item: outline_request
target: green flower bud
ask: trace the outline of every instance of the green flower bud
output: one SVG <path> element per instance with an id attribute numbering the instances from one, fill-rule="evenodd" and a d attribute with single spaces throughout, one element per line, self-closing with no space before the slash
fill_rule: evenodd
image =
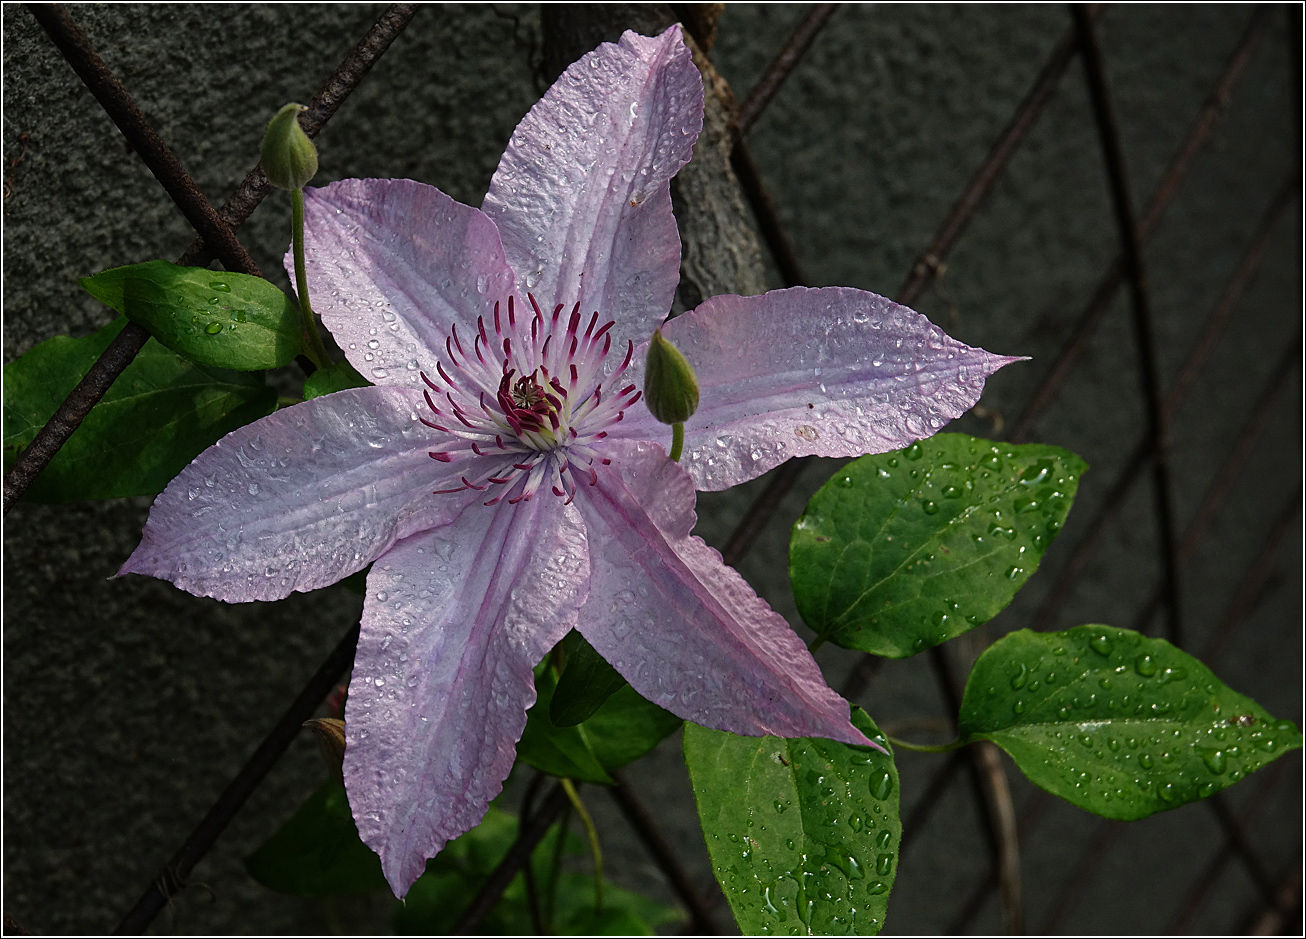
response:
<path id="1" fill-rule="evenodd" d="M 672 425 L 682 423 L 696 411 L 699 400 L 699 388 L 693 368 L 675 346 L 664 338 L 659 329 L 653 335 L 648 348 L 645 374 L 644 399 L 653 416 L 660 422 Z"/>
<path id="2" fill-rule="evenodd" d="M 298 113 L 308 109 L 303 105 L 292 103 L 283 107 L 269 123 L 261 148 L 261 162 L 270 184 L 278 188 L 289 190 L 300 189 L 313 178 L 317 171 L 318 163 L 315 146 L 301 128 L 297 119 Z"/>

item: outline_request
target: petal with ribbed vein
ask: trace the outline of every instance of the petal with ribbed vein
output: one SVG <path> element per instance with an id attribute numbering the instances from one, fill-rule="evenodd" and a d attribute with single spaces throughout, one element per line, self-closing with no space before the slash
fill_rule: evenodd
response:
<path id="1" fill-rule="evenodd" d="M 580 487 L 577 497 L 590 537 L 591 589 L 577 629 L 646 698 L 677 715 L 707 727 L 745 735 L 812 736 L 865 745 L 869 741 L 850 724 L 848 704 L 827 686 L 814 660 L 786 622 L 760 599 L 737 572 L 723 564 L 718 553 L 690 534 L 694 521 L 694 487 L 689 475 L 654 444 L 614 441 L 608 451 L 614 465 L 599 467 L 596 485 Z"/>
<path id="2" fill-rule="evenodd" d="M 534 692 L 532 668 L 575 623 L 589 577 L 583 524 L 576 509 L 551 496 L 491 509 L 474 504 L 450 526 L 406 539 L 377 561 L 371 572 L 346 712 L 345 781 L 361 838 L 380 855 L 384 872 L 396 895 L 402 897 L 446 842 L 476 826 L 510 770 Z"/>
<path id="3" fill-rule="evenodd" d="M 140 544 L 118 574 L 137 573 L 166 579 L 193 594 L 233 602 L 274 599 L 328 585 L 366 566 L 402 537 L 450 521 L 477 492 L 434 495 L 432 491 L 459 485 L 457 477 L 468 472 L 468 461 L 438 462 L 428 455 L 449 438 L 420 424 L 418 416 L 426 407 L 419 393 L 405 389 L 370 387 L 339 392 L 284 409 L 229 434 L 185 468 L 154 501 Z"/>
<path id="4" fill-rule="evenodd" d="M 744 482 L 795 456 L 855 456 L 897 449 L 933 434 L 977 403 L 988 376 L 1019 358 L 995 355 L 956 341 L 922 315 L 878 295 L 852 288 L 798 288 L 751 297 L 721 295 L 668 322 L 662 329 L 696 370 L 700 386 L 699 410 L 686 422 L 683 464 L 700 489 L 719 490 Z M 621 428 L 621 434 L 662 441 L 668 433 L 642 407 L 625 416 L 632 422 Z"/>
<path id="5" fill-rule="evenodd" d="M 509 262 L 517 273 L 519 294 L 531 291 L 544 306 L 581 304 L 582 313 L 616 321 L 613 337 L 616 347 L 646 339 L 669 309 L 679 278 L 680 242 L 670 199 L 669 180 L 689 159 L 703 122 L 702 80 L 676 25 L 654 39 L 626 31 L 618 44 L 606 43 L 571 65 L 518 125 L 494 175 L 482 207 L 498 226 Z"/>
<path id="6" fill-rule="evenodd" d="M 420 387 L 420 371 L 434 374 L 437 359 L 446 358 L 445 341 L 455 323 L 469 348 L 478 316 L 492 317 L 495 302 L 505 303 L 515 281 L 493 222 L 479 210 L 458 203 L 434 187 L 409 180 L 349 179 L 305 191 L 305 236 L 306 268 L 311 302 L 354 367 L 372 383 Z M 293 280 L 293 258 L 288 252 L 284 263 Z"/>

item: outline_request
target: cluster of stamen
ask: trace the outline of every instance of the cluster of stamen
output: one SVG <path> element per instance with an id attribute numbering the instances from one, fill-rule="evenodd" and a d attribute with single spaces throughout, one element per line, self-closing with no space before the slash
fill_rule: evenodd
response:
<path id="1" fill-rule="evenodd" d="M 624 360 L 609 376 L 603 373 L 604 356 L 611 350 L 613 321 L 599 327 L 596 311 L 583 330 L 579 302 L 564 322 L 562 303 L 546 316 L 534 297 L 527 294 L 533 312 L 519 321 L 513 296 L 508 296 L 505 318 L 495 302 L 492 333 L 480 316 L 469 355 L 455 326 L 445 344 L 449 364 L 437 361 L 437 381 L 422 373 L 425 398 L 435 420 L 421 419 L 425 425 L 451 436 L 450 445 L 429 455 L 442 463 L 478 456 L 475 472 L 460 477 L 461 485 L 435 493 L 500 489 L 485 505 L 506 499 L 511 504 L 530 499 L 544 484 L 569 503 L 576 495 L 578 480 L 596 484 L 595 462 L 608 463 L 593 447 L 642 395 L 632 383 L 621 388 L 620 377 L 631 362 L 634 346 L 629 341 Z M 604 392 L 604 385 L 621 389 L 614 394 Z"/>

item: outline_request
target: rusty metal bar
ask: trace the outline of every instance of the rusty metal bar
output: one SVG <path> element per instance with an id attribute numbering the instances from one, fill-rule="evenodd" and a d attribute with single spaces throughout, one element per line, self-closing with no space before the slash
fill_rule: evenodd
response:
<path id="1" fill-rule="evenodd" d="M 193 868 L 203 857 L 299 732 L 301 728 L 352 665 L 360 628 L 356 623 L 344 636 L 211 808 L 114 931 L 117 935 L 139 935 L 146 929 L 170 898 L 183 889 Z"/>
<path id="2" fill-rule="evenodd" d="M 467 935 L 475 933 L 485 918 L 492 910 L 513 878 L 528 864 L 533 851 L 557 819 L 570 804 L 561 784 L 555 784 L 535 814 L 528 819 L 523 817 L 517 839 L 450 930 L 450 935 Z"/>
<path id="3" fill-rule="evenodd" d="M 1252 280 L 1262 258 L 1274 227 L 1300 181 L 1294 172 L 1276 195 L 1240 263 L 1208 319 L 1162 406 L 1167 420 L 1174 415 L 1213 348 L 1243 292 Z M 1093 518 L 1084 528 L 1084 534 L 1037 610 L 1032 626 L 1036 630 L 1047 629 L 1087 566 L 1108 523 L 1123 503 L 1134 482 L 1152 454 L 1150 442 L 1145 436 L 1134 447 Z M 1179 564 L 1183 565 L 1191 551 L 1187 534 L 1178 549 Z"/>
<path id="4" fill-rule="evenodd" d="M 1289 344 L 1256 404 L 1243 429 L 1180 541 L 1178 550 L 1180 563 L 1186 563 L 1206 533 L 1231 489 L 1234 482 L 1249 457 L 1267 421 L 1272 408 L 1301 356 L 1301 336 L 1299 333 Z M 1161 602 L 1161 594 L 1158 586 L 1130 626 L 1137 631 L 1145 633 L 1152 617 Z"/>
<path id="5" fill-rule="evenodd" d="M 1047 104 L 1074 54 L 1073 30 L 1060 40 L 1029 90 L 1013 114 L 989 154 L 968 183 L 922 256 L 913 266 L 895 300 L 909 306 L 936 275 L 940 265 Z M 763 237 L 787 285 L 792 286 L 808 282 L 788 242 L 745 145 L 736 145 L 732 163 L 758 220 Z M 772 516 L 778 504 L 812 460 L 804 457 L 792 459 L 775 471 L 766 489 L 754 500 L 730 536 L 723 554 L 727 564 L 737 563 Z"/>
<path id="6" fill-rule="evenodd" d="M 691 915 L 690 930 L 697 934 L 722 935 L 723 931 L 672 849 L 659 830 L 657 822 L 649 813 L 622 775 L 614 771 L 611 775 L 616 784 L 608 790 L 621 811 Z"/>
<path id="7" fill-rule="evenodd" d="M 924 289 L 937 275 L 941 263 L 956 242 L 1052 96 L 1076 52 L 1074 30 L 1068 30 L 1058 42 L 1024 98 L 1018 106 L 984 161 L 973 175 L 931 243 L 916 261 L 895 298 L 897 302 L 910 306 Z M 1096 17 L 1102 10 L 1103 4 L 1093 4 L 1089 15 Z"/>
<path id="8" fill-rule="evenodd" d="M 1178 152 L 1155 189 L 1139 219 L 1138 230 L 1140 238 L 1148 237 L 1171 202 L 1197 153 L 1209 137 L 1268 22 L 1268 7 L 1260 6 L 1253 14 L 1238 45 L 1191 126 Z M 1110 266 L 1062 347 L 1048 372 L 1034 391 L 1024 411 L 1015 423 L 1008 439 L 1016 443 L 1027 442 L 1034 423 L 1053 400 L 1081 355 L 1089 339 L 1105 314 L 1115 291 L 1124 280 L 1124 263 L 1118 257 Z"/>
<path id="9" fill-rule="evenodd" d="M 1191 922 L 1221 873 L 1234 854 L 1234 847 L 1230 839 L 1226 839 L 1194 884 L 1183 907 L 1172 922 L 1167 932 L 1171 934 L 1180 934 L 1187 931 Z M 1236 820 L 1241 830 L 1245 832 L 1267 800 L 1270 793 L 1282 778 L 1289 764 L 1288 760 L 1280 760 L 1265 769 L 1259 785 L 1249 804 L 1238 816 Z"/>
<path id="10" fill-rule="evenodd" d="M 130 94 L 107 67 L 84 33 L 64 8 L 57 4 L 28 4 L 27 8 L 184 215 L 229 271 L 261 276 L 256 264 L 225 222 L 221 219 L 172 151 L 153 128 Z"/>
<path id="11" fill-rule="evenodd" d="M 72 434 L 149 339 L 148 331 L 133 323 L 128 323 L 13 464 L 3 482 L 3 513 L 8 512 Z M 409 22 L 416 9 L 412 4 L 394 4 L 387 10 L 354 50 L 341 64 L 314 98 L 308 111 L 300 115 L 301 124 L 311 136 L 318 131 Z M 256 167 L 217 214 L 232 228 L 238 227 L 266 195 L 268 187 L 261 168 Z M 192 243 L 177 261 L 183 265 L 204 265 L 210 258 L 206 240 L 201 238 Z"/>
<path id="12" fill-rule="evenodd" d="M 750 92 L 739 109 L 738 122 L 740 133 L 746 135 L 757 119 L 838 7 L 835 2 L 814 4 Z"/>

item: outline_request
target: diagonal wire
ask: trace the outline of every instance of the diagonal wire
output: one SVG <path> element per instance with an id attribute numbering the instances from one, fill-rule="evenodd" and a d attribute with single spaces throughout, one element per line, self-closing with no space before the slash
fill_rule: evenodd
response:
<path id="1" fill-rule="evenodd" d="M 838 7 L 837 3 L 819 3 L 814 4 L 750 92 L 739 109 L 738 123 L 740 134 L 747 134 L 756 120 Z"/>
<path id="2" fill-rule="evenodd" d="M 134 323 L 128 323 L 64 401 L 5 475 L 3 486 L 3 513 L 8 512 L 72 434 L 149 339 L 149 332 Z M 416 11 L 412 4 L 392 4 L 359 44 L 341 64 L 314 98 L 308 111 L 300 115 L 301 124 L 310 135 L 315 134 L 402 31 Z M 244 221 L 269 190 L 261 169 L 255 168 L 218 213 L 232 229 Z M 177 262 L 184 265 L 204 264 L 208 262 L 207 240 L 194 242 Z"/>
<path id="3" fill-rule="evenodd" d="M 1092 23 L 1084 6 L 1076 3 L 1071 8 L 1096 124 L 1108 175 L 1113 207 L 1123 254 L 1125 275 L 1130 287 L 1132 315 L 1141 387 L 1146 408 L 1148 436 L 1151 442 L 1155 505 L 1165 582 L 1169 640 L 1176 646 L 1182 646 L 1182 597 L 1179 584 L 1168 455 L 1167 424 L 1162 407 L 1150 302 L 1138 230 L 1134 216 L 1123 152 L 1105 75 L 1103 61 Z"/>
<path id="4" fill-rule="evenodd" d="M 474 933 L 493 908 L 514 877 L 529 863 L 532 852 L 570 802 L 561 784 L 555 784 L 535 814 L 528 819 L 522 820 L 518 836 L 508 852 L 492 872 L 470 903 L 450 929 L 450 935 L 464 935 Z"/>
<path id="5" fill-rule="evenodd" d="M 1140 221 L 1140 231 L 1146 235 L 1156 224 L 1176 192 L 1194 158 L 1211 133 L 1268 22 L 1267 7 L 1262 5 L 1254 12 L 1233 54 L 1189 129 L 1179 150 L 1150 199 Z M 1054 398 L 1077 359 L 1089 335 L 1096 327 L 1122 277 L 1122 265 L 1118 258 L 1102 281 L 1048 374 L 1036 389 L 1010 437 L 1013 442 L 1024 442 L 1033 422 Z M 732 552 L 738 560 L 761 526 L 752 522 L 752 511 L 766 498 L 770 503 L 762 507 L 768 517 L 789 485 L 780 490 L 778 476 L 799 461 L 791 460 L 778 469 L 772 483 L 741 521 L 722 555 L 728 559 Z M 961 762 L 950 760 L 938 769 L 927 785 L 927 791 L 942 792 Z M 860 691 L 872 669 L 860 665 L 849 680 L 849 690 Z M 923 827 L 936 803 L 920 802 L 912 815 Z M 938 267 L 918 264 L 912 277 L 930 277 Z M 901 300 L 912 286 L 914 279 L 909 279 L 898 296 Z M 1073 47 L 1074 38 L 1072 30 L 1062 42 Z M 1042 85 L 1056 53 L 1035 87 Z M 1032 90 L 1025 103 L 1031 103 L 1036 97 Z M 1018 126 L 1014 118 L 1008 129 Z M 927 281 L 922 280 L 917 294 Z"/>
<path id="6" fill-rule="evenodd" d="M 1222 332 L 1235 307 L 1256 273 L 1276 224 L 1301 182 L 1295 171 L 1276 194 L 1257 231 L 1188 356 L 1162 405 L 1163 414 L 1168 421 L 1179 408 Z M 1144 437 L 1132 449 L 1092 520 L 1083 526 L 1084 534 L 1035 613 L 1032 629 L 1041 630 L 1047 629 L 1084 572 L 1109 521 L 1113 518 L 1152 454 L 1151 441 Z M 1177 548 L 1180 567 L 1191 553 L 1192 537 L 1186 536 Z"/>
<path id="7" fill-rule="evenodd" d="M 1193 918 L 1214 886 L 1217 879 L 1233 855 L 1235 849 L 1231 840 L 1226 838 L 1194 884 L 1183 907 L 1172 922 L 1167 932 L 1174 934 L 1186 932 Z M 1248 829 L 1261 809 L 1266 803 L 1270 794 L 1280 781 L 1290 764 L 1287 760 L 1280 760 L 1267 769 L 1249 803 L 1237 817 L 1236 822 L 1242 830 Z"/>
<path id="8" fill-rule="evenodd" d="M 675 855 L 674 851 L 659 830 L 657 822 L 637 797 L 624 776 L 614 771 L 610 774 L 616 784 L 607 790 L 622 812 L 690 913 L 691 917 L 690 927 L 693 932 L 699 934 L 719 935 L 723 934 L 710 909 Z"/>
<path id="9" fill-rule="evenodd" d="M 27 8 L 187 219 L 229 271 L 261 276 L 254 261 L 226 223 L 221 219 L 172 151 L 153 128 L 130 94 L 106 66 L 84 33 L 64 8 L 57 4 L 28 4 Z"/>
<path id="10" fill-rule="evenodd" d="M 1190 128 L 1179 150 L 1155 189 L 1138 221 L 1138 234 L 1144 238 L 1150 235 L 1175 196 L 1194 159 L 1211 134 L 1269 21 L 1269 7 L 1261 4 L 1253 13 L 1237 46 Z M 1090 337 L 1101 321 L 1116 290 L 1124 280 L 1124 261 L 1117 257 L 1099 284 L 1089 304 L 1082 313 L 1044 378 L 1039 383 L 1008 437 L 1013 443 L 1021 443 L 1029 439 L 1033 424 L 1050 405 L 1084 350 Z"/>
<path id="11" fill-rule="evenodd" d="M 233 780 L 224 790 L 209 811 L 113 932 L 122 935 L 138 935 L 144 931 L 171 897 L 183 889 L 192 870 L 209 849 L 300 731 L 303 723 L 308 720 L 353 662 L 360 627 L 356 624 L 347 632 Z"/>

